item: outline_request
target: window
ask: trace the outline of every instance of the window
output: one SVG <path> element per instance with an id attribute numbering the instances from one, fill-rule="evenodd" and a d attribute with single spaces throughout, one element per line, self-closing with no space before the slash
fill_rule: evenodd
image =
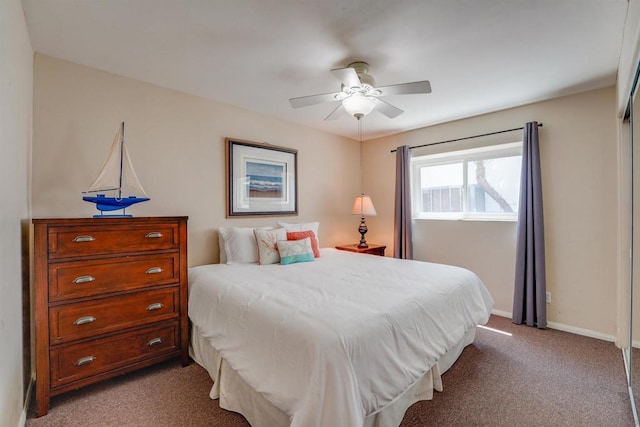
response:
<path id="1" fill-rule="evenodd" d="M 517 220 L 517 215 L 519 198 L 522 143 L 518 142 L 467 150 L 416 157 L 412 158 L 412 199 L 415 218 L 436 219 L 492 219 Z"/>

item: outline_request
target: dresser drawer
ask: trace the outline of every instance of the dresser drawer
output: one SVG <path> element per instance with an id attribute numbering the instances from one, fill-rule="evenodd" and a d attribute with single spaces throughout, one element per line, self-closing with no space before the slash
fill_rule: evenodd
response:
<path id="1" fill-rule="evenodd" d="M 82 297 L 99 295 L 109 293 L 176 282 L 179 278 L 179 253 L 167 253 L 154 255 L 113 258 L 107 258 L 99 260 L 58 262 L 49 264 L 49 301 L 53 302 Z"/>
<path id="2" fill-rule="evenodd" d="M 53 307 L 49 311 L 50 333 L 50 344 L 54 345 L 79 339 L 116 331 L 123 329 L 178 317 L 180 307 L 178 286 L 159 290 L 134 293 L 84 302 Z"/>
<path id="3" fill-rule="evenodd" d="M 92 225 L 69 227 L 50 227 L 48 236 L 49 258 L 54 259 L 73 257 L 103 255 L 122 253 L 126 252 L 149 251 L 167 249 L 175 249 L 179 248 L 178 226 L 174 224 L 147 224 L 109 225 L 98 224 Z"/>
<path id="4" fill-rule="evenodd" d="M 51 388 L 60 386 L 111 370 L 174 351 L 179 348 L 179 329 L 178 322 L 177 321 L 158 327 L 148 328 L 106 338 L 75 345 L 50 350 Z"/>

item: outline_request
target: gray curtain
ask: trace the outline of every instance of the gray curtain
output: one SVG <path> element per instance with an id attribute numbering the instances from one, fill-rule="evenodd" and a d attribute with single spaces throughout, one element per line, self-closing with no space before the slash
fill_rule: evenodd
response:
<path id="1" fill-rule="evenodd" d="M 397 148 L 396 157 L 396 187 L 395 202 L 394 225 L 394 257 L 402 259 L 413 259 L 412 228 L 411 196 L 410 191 L 410 158 L 411 156 L 409 147 L 405 145 Z"/>
<path id="2" fill-rule="evenodd" d="M 537 122 L 530 122 L 525 125 L 524 130 L 520 195 L 517 232 L 516 267 L 513 312 L 513 322 L 517 324 L 525 323 L 530 326 L 536 326 L 544 329 L 547 325 L 546 304 L 545 254 L 542 192 Z"/>

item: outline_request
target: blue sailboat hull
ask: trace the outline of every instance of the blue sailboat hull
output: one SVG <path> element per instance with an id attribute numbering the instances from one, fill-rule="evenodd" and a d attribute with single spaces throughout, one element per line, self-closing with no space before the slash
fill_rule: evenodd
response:
<path id="1" fill-rule="evenodd" d="M 83 200 L 88 202 L 95 203 L 98 210 L 102 212 L 107 212 L 119 210 L 123 210 L 131 205 L 142 202 L 149 201 L 151 198 L 132 196 L 122 198 L 110 197 L 100 194 L 96 196 L 83 196 Z M 124 214 L 120 216 L 128 216 Z"/>

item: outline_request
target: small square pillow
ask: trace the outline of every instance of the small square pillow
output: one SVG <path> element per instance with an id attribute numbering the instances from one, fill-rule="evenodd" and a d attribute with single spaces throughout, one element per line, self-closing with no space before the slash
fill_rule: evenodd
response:
<path id="1" fill-rule="evenodd" d="M 284 265 L 288 264 L 314 261 L 314 255 L 311 246 L 311 239 L 308 237 L 300 240 L 278 240 L 277 245 L 280 256 L 280 264 Z"/>
<path id="2" fill-rule="evenodd" d="M 316 240 L 319 247 L 319 236 L 318 232 L 319 228 L 319 222 L 297 223 L 287 223 L 278 221 L 278 226 L 285 228 L 287 232 L 306 231 L 310 230 L 314 232 L 316 237 Z"/>
<path id="3" fill-rule="evenodd" d="M 306 231 L 301 231 L 287 232 L 286 235 L 287 240 L 299 240 L 308 237 L 311 239 L 311 244 L 312 248 L 315 258 L 320 257 L 320 254 L 318 244 L 315 233 L 310 230 Z"/>
<path id="4" fill-rule="evenodd" d="M 267 230 L 261 229 L 254 229 L 255 239 L 257 244 L 258 256 L 258 263 L 262 265 L 271 264 L 280 262 L 280 257 L 277 246 L 277 241 L 287 239 L 287 234 L 284 228 Z"/>

